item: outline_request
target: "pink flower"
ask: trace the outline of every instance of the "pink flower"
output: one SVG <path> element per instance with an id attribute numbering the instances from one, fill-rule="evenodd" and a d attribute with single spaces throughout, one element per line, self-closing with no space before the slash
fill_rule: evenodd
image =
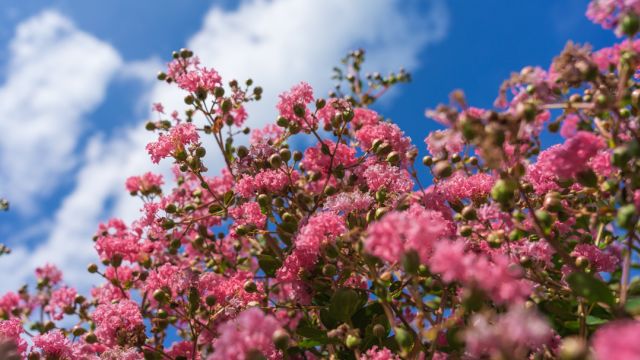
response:
<path id="1" fill-rule="evenodd" d="M 578 131 L 575 135 L 566 140 L 563 144 L 555 145 L 540 153 L 537 163 L 530 165 L 527 172 L 527 179 L 533 183 L 537 193 L 542 193 L 556 188 L 555 180 L 560 179 L 570 179 L 575 177 L 579 173 L 589 168 L 589 162 L 598 152 L 606 147 L 604 140 L 596 134 L 584 131 Z"/>
<path id="2" fill-rule="evenodd" d="M 463 150 L 464 144 L 461 134 L 451 129 L 444 130 L 432 131 L 425 139 L 425 140 L 429 153 L 435 156 L 440 156 L 446 153 L 450 155 L 461 152 Z"/>
<path id="3" fill-rule="evenodd" d="M 162 159 L 175 154 L 176 152 L 183 151 L 185 146 L 189 144 L 195 144 L 200 140 L 194 124 L 190 123 L 182 123 L 176 125 L 170 129 L 168 134 L 161 134 L 156 142 L 149 143 L 146 148 L 154 163 L 158 163 Z"/>
<path id="4" fill-rule="evenodd" d="M 298 124 L 300 128 L 308 130 L 315 127 L 317 124 L 317 119 L 313 117 L 307 106 L 310 103 L 314 100 L 313 89 L 308 83 L 302 82 L 290 89 L 290 91 L 279 94 L 280 100 L 277 106 L 277 108 L 282 116 L 290 121 Z M 296 116 L 294 109 L 297 107 L 301 108 L 303 113 L 302 117 Z"/>
<path id="5" fill-rule="evenodd" d="M 244 289 L 245 282 L 253 279 L 253 273 L 246 271 L 239 271 L 230 275 L 223 275 L 211 272 L 207 272 L 201 275 L 198 281 L 198 288 L 203 302 L 209 296 L 215 297 L 216 303 L 222 306 L 237 307 L 243 307 L 252 301 L 259 301 L 263 295 L 261 295 L 262 284 L 257 284 L 259 291 L 252 293 L 246 292 Z"/>
<path id="6" fill-rule="evenodd" d="M 562 123 L 561 129 L 560 130 L 560 134 L 565 138 L 569 138 L 576 135 L 578 130 L 577 131 L 577 126 L 580 120 L 578 116 L 574 114 L 570 114 L 565 117 Z"/>
<path id="7" fill-rule="evenodd" d="M 399 262 L 406 251 L 413 250 L 417 251 L 422 262 L 427 262 L 432 250 L 433 244 L 441 238 L 447 238 L 453 235 L 452 225 L 444 218 L 440 212 L 425 209 L 418 205 L 413 204 L 408 211 L 395 211 L 386 215 L 380 220 L 369 225 L 365 242 L 365 250 L 370 253 L 390 263 Z"/>
<path id="8" fill-rule="evenodd" d="M 55 285 L 62 280 L 62 273 L 55 265 L 49 264 L 45 264 L 44 266 L 36 268 L 35 273 L 36 271 L 36 278 L 40 281 L 47 281 L 49 285 Z"/>
<path id="9" fill-rule="evenodd" d="M 485 255 L 465 251 L 465 245 L 461 240 L 451 241 L 439 241 L 433 247 L 433 253 L 428 261 L 431 271 L 439 273 L 445 282 L 457 281 L 471 287 L 477 286 L 497 304 L 514 303 L 521 302 L 531 294 L 531 285 L 526 281 L 520 279 L 520 270 L 515 264 L 511 264 L 506 256 L 495 254 L 491 260 Z"/>
<path id="10" fill-rule="evenodd" d="M 376 346 L 374 346 L 365 353 L 360 356 L 359 360 L 400 360 L 401 358 L 386 348 L 379 348 Z"/>
<path id="11" fill-rule="evenodd" d="M 367 211 L 374 202 L 373 196 L 359 191 L 354 191 L 352 192 L 341 192 L 327 198 L 324 204 L 324 208 L 328 210 L 345 213 L 345 214 L 354 211 Z"/>
<path id="12" fill-rule="evenodd" d="M 589 165 L 597 175 L 604 177 L 608 177 L 614 174 L 617 170 L 612 166 L 611 161 L 611 152 L 607 150 L 601 150 L 589 161 Z"/>
<path id="13" fill-rule="evenodd" d="M 597 330 L 593 336 L 592 341 L 593 347 L 597 360 L 637 360 L 640 353 L 640 343 L 638 340 L 640 337 L 640 321 L 630 320 L 618 320 L 607 324 Z"/>
<path id="14" fill-rule="evenodd" d="M 284 130 L 280 127 L 275 124 L 267 124 L 264 128 L 260 129 L 253 129 L 251 132 L 250 144 L 255 144 L 261 142 L 267 142 L 270 140 L 274 141 L 278 139 L 284 134 Z"/>
<path id="15" fill-rule="evenodd" d="M 100 360 L 144 360 L 144 354 L 137 349 L 132 347 L 133 348 L 125 348 L 117 347 L 108 349 L 100 354 Z"/>
<path id="16" fill-rule="evenodd" d="M 332 120 L 339 115 L 347 111 L 351 110 L 351 104 L 347 101 L 343 99 L 333 98 L 328 100 L 324 107 L 317 112 L 317 117 L 322 121 L 325 126 L 332 123 Z"/>
<path id="17" fill-rule="evenodd" d="M 19 307 L 20 303 L 20 299 L 19 295 L 13 292 L 9 291 L 3 295 L 0 299 L 0 317 L 8 316 L 7 317 L 11 318 L 13 311 Z"/>
<path id="18" fill-rule="evenodd" d="M 253 224 L 258 228 L 264 228 L 267 219 L 266 215 L 262 214 L 259 203 L 254 202 L 247 202 L 238 207 L 235 207 L 229 210 L 229 215 L 235 220 L 234 225 L 237 226 L 249 224 Z"/>
<path id="19" fill-rule="evenodd" d="M 496 319 L 489 319 L 486 315 L 477 314 L 472 317 L 470 326 L 464 333 L 467 351 L 472 355 L 479 357 L 483 355 L 498 355 L 502 351 L 508 351 L 512 358 L 522 358 L 532 350 L 536 350 L 549 343 L 553 338 L 553 333 L 546 320 L 533 311 L 520 307 L 516 307 L 503 314 L 498 315 Z"/>
<path id="20" fill-rule="evenodd" d="M 286 258 L 282 267 L 278 270 L 277 275 L 279 281 L 290 281 L 299 279 L 299 272 L 303 269 L 307 269 L 313 266 L 318 258 L 320 249 L 323 243 L 334 240 L 338 236 L 342 234 L 346 229 L 343 218 L 335 213 L 327 212 L 318 214 L 310 218 L 306 224 L 302 226 L 295 240 L 295 247 L 292 253 Z"/>
<path id="21" fill-rule="evenodd" d="M 220 335 L 214 342 L 214 351 L 208 358 L 208 360 L 242 360 L 249 359 L 252 354 L 259 354 L 269 359 L 277 359 L 282 356 L 275 346 L 273 340 L 273 334 L 282 327 L 273 315 L 265 315 L 259 308 L 250 308 L 239 315 L 236 319 L 227 321 L 218 328 Z"/>
<path id="22" fill-rule="evenodd" d="M 93 314 L 93 319 L 96 325 L 95 333 L 99 340 L 106 345 L 111 346 L 126 344 L 133 345 L 137 344 L 140 339 L 144 337 L 144 328 L 143 319 L 137 304 L 133 301 L 129 300 L 122 300 L 117 303 L 112 303 L 102 304 L 98 306 Z"/>
<path id="23" fill-rule="evenodd" d="M 329 140 L 324 140 L 324 144 L 329 148 L 329 154 L 322 153 L 322 143 L 315 144 L 316 146 L 307 148 L 304 153 L 304 157 L 301 163 L 306 171 L 311 171 L 318 172 L 326 176 L 331 164 L 334 169 L 339 165 L 346 167 L 354 165 L 357 161 L 355 156 L 356 150 L 340 142 L 337 146 L 334 142 Z M 332 155 L 333 153 L 333 162 L 331 162 Z"/>
<path id="24" fill-rule="evenodd" d="M 170 297 L 176 297 L 185 291 L 188 285 L 188 280 L 186 274 L 179 266 L 173 265 L 170 263 L 165 263 L 157 268 L 150 271 L 148 277 L 144 283 L 143 290 L 147 292 L 150 296 L 157 290 L 166 290 L 170 291 Z"/>
<path id="25" fill-rule="evenodd" d="M 410 175 L 407 170 L 385 163 L 375 163 L 367 162 L 360 168 L 363 169 L 362 175 L 370 191 L 376 191 L 382 188 L 386 189 L 389 192 L 396 192 L 401 193 L 409 191 L 414 185 Z"/>
<path id="26" fill-rule="evenodd" d="M 571 253 L 571 256 L 577 257 L 582 256 L 589 260 L 591 266 L 598 272 L 612 272 L 616 270 L 619 260 L 619 258 L 611 254 L 604 252 L 594 245 L 590 244 L 577 244 Z"/>
<path id="27" fill-rule="evenodd" d="M 139 240 L 139 236 L 129 231 L 129 230 L 122 220 L 116 219 L 110 219 L 107 224 L 100 224 L 96 237 L 95 247 L 102 260 L 110 260 L 116 255 L 120 256 L 125 260 L 132 262 L 136 260 L 140 249 Z"/>
<path id="28" fill-rule="evenodd" d="M 138 192 L 142 193 L 142 195 L 146 195 L 152 193 L 161 193 L 161 187 L 164 183 L 162 175 L 158 175 L 148 172 L 140 176 L 133 176 L 128 178 L 125 185 L 127 190 L 131 193 L 134 194 Z"/>
<path id="29" fill-rule="evenodd" d="M 381 122 L 371 125 L 364 126 L 356 132 L 355 137 L 360 143 L 360 147 L 365 150 L 367 150 L 371 148 L 375 140 L 381 140 L 389 144 L 393 150 L 399 153 L 403 160 L 407 151 L 412 147 L 411 142 L 411 138 L 404 136 L 404 132 L 395 124 L 387 122 Z"/>
<path id="30" fill-rule="evenodd" d="M 366 126 L 372 126 L 376 124 L 380 121 L 381 116 L 379 114 L 372 110 L 364 108 L 355 108 L 354 111 L 354 117 L 351 123 L 354 127 L 356 129 Z"/>
<path id="31" fill-rule="evenodd" d="M 18 349 L 19 354 L 23 355 L 27 348 L 27 344 L 25 340 L 20 337 L 23 332 L 23 327 L 21 322 L 18 318 L 14 318 L 9 320 L 0 320 L 0 340 L 9 340 L 14 342 Z"/>
<path id="32" fill-rule="evenodd" d="M 48 358 L 68 358 L 72 356 L 72 350 L 71 343 L 68 338 L 66 338 L 60 330 L 54 329 L 44 334 L 36 335 L 33 339 L 34 347 L 40 349 L 44 356 Z"/>
<path id="33" fill-rule="evenodd" d="M 49 312 L 50 316 L 55 320 L 62 320 L 64 312 L 67 307 L 73 307 L 77 292 L 75 289 L 71 288 L 65 286 L 55 290 L 52 293 L 49 302 L 45 308 L 45 311 Z"/>
<path id="34" fill-rule="evenodd" d="M 164 108 L 162 104 L 162 103 L 157 102 L 152 104 L 152 110 L 159 113 L 164 114 Z"/>
<path id="35" fill-rule="evenodd" d="M 175 59 L 170 63 L 168 65 L 167 75 L 177 83 L 179 87 L 190 92 L 195 93 L 199 88 L 212 92 L 216 87 L 221 86 L 221 78 L 216 70 L 200 66 L 199 59 L 196 57 L 192 57 L 187 59 Z"/>
<path id="36" fill-rule="evenodd" d="M 443 194 L 448 201 L 458 201 L 464 199 L 479 200 L 486 197 L 490 192 L 496 180 L 494 177 L 486 173 L 477 173 L 469 176 L 465 175 L 463 171 L 458 171 L 452 176 L 439 183 L 436 187 L 437 190 Z"/>
<path id="37" fill-rule="evenodd" d="M 291 180 L 287 173 L 279 169 L 267 169 L 258 173 L 253 176 L 249 175 L 245 175 L 235 184 L 235 190 L 241 197 L 250 198 L 255 195 L 257 191 L 268 193 L 276 193 L 281 191 L 288 185 L 290 181 L 296 181 L 298 177 L 298 172 L 291 172 Z"/>

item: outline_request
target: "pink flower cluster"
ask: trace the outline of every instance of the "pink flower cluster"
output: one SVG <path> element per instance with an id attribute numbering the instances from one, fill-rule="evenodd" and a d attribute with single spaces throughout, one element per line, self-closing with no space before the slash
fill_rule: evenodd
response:
<path id="1" fill-rule="evenodd" d="M 511 353 L 518 353 L 527 354 L 529 349 L 535 350 L 552 341 L 553 333 L 546 320 L 533 311 L 518 307 L 514 307 L 504 314 L 499 315 L 495 320 L 480 314 L 474 316 L 471 320 L 471 327 L 466 330 L 464 335 L 467 350 L 472 356 L 479 357 L 486 355 L 498 356 L 505 350 Z"/>
<path id="2" fill-rule="evenodd" d="M 203 89 L 209 91 L 213 91 L 216 87 L 221 86 L 221 78 L 216 70 L 200 66 L 200 60 L 196 57 L 192 57 L 187 59 L 175 59 L 168 64 L 168 70 L 167 75 L 175 81 L 179 87 L 187 91 L 194 93 L 199 89 Z"/>
<path id="3" fill-rule="evenodd" d="M 571 253 L 571 256 L 578 257 L 582 256 L 586 258 L 597 272 L 614 272 L 619 262 L 619 258 L 616 256 L 601 250 L 593 244 L 577 244 Z"/>
<path id="4" fill-rule="evenodd" d="M 138 336 L 144 329 L 143 319 L 136 302 L 129 300 L 122 300 L 116 303 L 101 304 L 97 307 L 92 316 L 96 326 L 95 334 L 103 343 L 109 346 L 125 343 L 134 336 Z"/>
<path id="5" fill-rule="evenodd" d="M 343 218 L 335 213 L 325 212 L 311 217 L 305 225 L 301 227 L 295 241 L 295 247 L 293 251 L 285 260 L 284 264 L 278 271 L 277 276 L 280 281 L 294 281 L 299 279 L 299 274 L 301 270 L 309 268 L 314 265 L 319 255 L 319 251 L 323 243 L 334 240 L 346 230 Z"/>
<path id="6" fill-rule="evenodd" d="M 241 196 L 247 198 L 254 196 L 256 192 L 271 193 L 277 193 L 284 189 L 291 182 L 296 182 L 299 176 L 297 172 L 291 172 L 290 174 L 280 169 L 267 169 L 261 171 L 254 175 L 245 175 L 236 182 L 235 187 L 235 191 Z"/>
<path id="7" fill-rule="evenodd" d="M 422 262 L 426 263 L 430 257 L 433 246 L 437 241 L 451 237 L 453 233 L 452 225 L 444 218 L 440 212 L 425 209 L 418 205 L 412 205 L 408 211 L 395 211 L 386 215 L 380 220 L 368 226 L 368 234 L 365 240 L 365 248 L 367 252 L 391 263 L 399 262 L 404 254 L 411 250 L 417 251 Z"/>
<path id="8" fill-rule="evenodd" d="M 638 339 L 640 336 L 640 321 L 634 320 L 619 320 L 610 323 L 598 330 L 593 336 L 592 343 L 597 360 L 633 360 L 638 359 L 638 354 L 640 354 L 640 343 Z"/>
<path id="9" fill-rule="evenodd" d="M 162 175 L 147 172 L 141 176 L 134 176 L 130 177 L 126 180 L 125 187 L 130 193 L 134 194 L 139 192 L 144 195 L 152 193 L 157 193 L 161 192 L 160 188 L 164 183 Z"/>
<path id="10" fill-rule="evenodd" d="M 171 128 L 168 134 L 161 134 L 156 142 L 152 142 L 147 145 L 146 148 L 153 162 L 157 163 L 162 159 L 181 151 L 185 151 L 185 146 L 189 144 L 196 144 L 199 140 L 199 136 L 194 125 L 191 123 L 180 123 Z"/>
<path id="11" fill-rule="evenodd" d="M 279 359 L 282 355 L 275 347 L 273 340 L 274 333 L 281 327 L 276 318 L 271 315 L 267 315 L 258 308 L 251 308 L 238 315 L 238 317 L 223 324 L 219 328 L 220 335 L 214 342 L 214 351 L 208 358 L 208 360 L 243 360 L 252 358 L 260 355 L 270 359 Z"/>
<path id="12" fill-rule="evenodd" d="M 302 82 L 291 88 L 291 90 L 280 95 L 280 100 L 277 105 L 280 115 L 290 121 L 298 124 L 301 129 L 310 130 L 314 128 L 317 124 L 317 119 L 308 108 L 308 104 L 314 100 L 313 89 L 308 83 Z M 297 116 L 295 112 L 295 108 L 300 108 L 303 116 Z"/>
<path id="13" fill-rule="evenodd" d="M 428 260 L 429 267 L 434 273 L 439 273 L 445 282 L 457 281 L 472 287 L 476 286 L 498 304 L 506 304 L 524 301 L 531 293 L 531 285 L 528 281 L 521 279 L 521 270 L 514 264 L 510 263 L 506 256 L 497 254 L 490 260 L 487 255 L 473 253 L 465 250 L 466 246 L 463 241 L 440 241 L 433 246 L 433 254 Z"/>

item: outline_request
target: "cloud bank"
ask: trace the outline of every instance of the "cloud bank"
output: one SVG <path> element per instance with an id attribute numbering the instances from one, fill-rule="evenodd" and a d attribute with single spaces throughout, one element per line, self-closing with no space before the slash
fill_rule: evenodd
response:
<path id="1" fill-rule="evenodd" d="M 205 15 L 202 28 L 186 42 L 186 46 L 195 51 L 205 65 L 216 68 L 227 81 L 234 77 L 240 81 L 250 77 L 265 89 L 263 101 L 249 106 L 250 119 L 247 125 L 253 128 L 261 127 L 275 118 L 274 106 L 279 93 L 302 80 L 309 82 L 315 89 L 318 96 L 324 95 L 331 87 L 330 70 L 348 50 L 358 47 L 366 47 L 369 66 L 373 69 L 385 71 L 395 70 L 402 65 L 410 69 L 419 66 L 419 55 L 426 45 L 439 41 L 445 36 L 448 25 L 447 9 L 442 1 L 434 1 L 428 9 L 406 8 L 408 2 L 380 0 L 318 0 L 301 2 L 294 0 L 255 0 L 243 2 L 233 10 L 214 7 Z M 14 288 L 27 280 L 34 267 L 45 261 L 53 262 L 62 268 L 68 281 L 85 288 L 93 282 L 85 270 L 86 264 L 95 260 L 91 238 L 99 222 L 112 214 L 130 220 L 137 216 L 140 203 L 124 192 L 123 183 L 127 176 L 150 170 L 166 173 L 169 163 L 153 167 L 143 147 L 154 136 L 143 129 L 144 118 L 127 128 L 120 129 L 111 139 L 95 134 L 85 151 L 82 166 L 75 179 L 76 185 L 55 214 L 53 229 L 46 241 L 34 249 L 16 248 L 11 261 L 0 260 L 0 273 L 12 269 L 17 274 L 0 288 Z M 181 95 L 164 84 L 159 83 L 150 87 L 143 99 L 163 102 L 167 109 L 182 109 Z M 206 162 L 212 170 L 219 169 L 222 163 L 219 157 L 207 155 Z M 148 68 L 148 76 L 152 78 L 158 69 Z M 145 70 L 138 67 L 134 72 L 138 75 Z M 113 205 L 105 212 L 108 203 Z"/>

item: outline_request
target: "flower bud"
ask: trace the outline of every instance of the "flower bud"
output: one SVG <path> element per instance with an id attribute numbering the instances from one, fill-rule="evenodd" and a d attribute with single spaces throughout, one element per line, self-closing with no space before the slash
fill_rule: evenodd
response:
<path id="1" fill-rule="evenodd" d="M 96 273 L 98 270 L 98 266 L 94 263 L 92 263 L 88 265 L 87 269 L 89 273 Z"/>
<path id="2" fill-rule="evenodd" d="M 89 332 L 85 337 L 85 341 L 89 344 L 92 344 L 97 342 L 98 341 L 97 337 L 93 332 Z"/>
<path id="3" fill-rule="evenodd" d="M 273 341 L 276 347 L 277 348 L 283 350 L 287 349 L 289 347 L 290 337 L 288 333 L 283 329 L 279 329 L 274 332 L 273 337 Z"/>
<path id="4" fill-rule="evenodd" d="M 296 151 L 293 152 L 293 157 L 294 161 L 298 162 L 298 161 L 302 160 L 303 155 L 302 152 L 296 150 Z"/>
<path id="5" fill-rule="evenodd" d="M 387 330 L 382 324 L 375 324 L 372 329 L 373 334 L 379 339 L 381 339 L 387 336 L 388 331 Z"/>
<path id="6" fill-rule="evenodd" d="M 491 195 L 494 200 L 501 204 L 505 204 L 512 200 L 514 196 L 514 193 L 517 188 L 517 184 L 513 180 L 507 179 L 501 179 L 496 182 L 491 191 Z"/>
<path id="7" fill-rule="evenodd" d="M 290 150 L 285 148 L 279 151 L 279 155 L 284 162 L 288 162 L 291 158 L 292 154 Z"/>
<path id="8" fill-rule="evenodd" d="M 450 164 L 446 161 L 440 161 L 435 164 L 435 165 L 433 169 L 434 175 L 438 178 L 443 179 L 449 177 L 452 173 L 452 168 Z"/>
<path id="9" fill-rule="evenodd" d="M 433 158 L 430 156 L 424 156 L 422 160 L 423 164 L 426 166 L 431 166 L 433 163 Z"/>
<path id="10" fill-rule="evenodd" d="M 631 37 L 635 35 L 638 31 L 640 27 L 640 21 L 638 17 L 634 12 L 631 11 L 625 14 L 624 14 L 622 18 L 619 26 L 621 31 L 626 35 Z"/>
<path id="11" fill-rule="evenodd" d="M 467 237 L 471 235 L 472 233 L 472 228 L 469 226 L 465 226 L 467 225 L 460 227 L 459 232 L 460 235 L 464 237 Z"/>
<path id="12" fill-rule="evenodd" d="M 237 151 L 238 157 L 243 158 L 247 156 L 248 154 L 248 149 L 244 146 L 239 146 L 237 149 Z"/>
<path id="13" fill-rule="evenodd" d="M 257 287 L 256 283 L 250 280 L 249 280 L 244 283 L 243 288 L 246 292 L 251 293 L 253 293 L 257 291 L 258 290 Z"/>
<path id="14" fill-rule="evenodd" d="M 587 345 L 583 339 L 576 336 L 573 336 L 564 338 L 560 347 L 559 358 L 562 360 L 585 360 L 588 358 L 589 352 Z"/>
<path id="15" fill-rule="evenodd" d="M 633 204 L 629 204 L 620 207 L 617 212 L 616 220 L 617 220 L 619 226 L 626 229 L 632 229 L 635 225 L 636 222 L 634 220 L 636 216 L 636 209 Z"/>
<path id="16" fill-rule="evenodd" d="M 325 264 L 322 269 L 323 276 L 324 275 L 329 277 L 333 277 L 337 273 L 337 269 L 335 265 L 331 264 Z"/>
<path id="17" fill-rule="evenodd" d="M 276 169 L 280 167 L 282 164 L 282 159 L 279 154 L 274 154 L 269 157 L 269 162 L 272 168 Z"/>
<path id="18" fill-rule="evenodd" d="M 294 114 L 298 117 L 302 118 L 303 117 L 304 117 L 306 113 L 306 109 L 304 105 L 302 104 L 295 104 L 293 107 Z"/>
<path id="19" fill-rule="evenodd" d="M 477 219 L 477 214 L 475 209 L 473 205 L 468 205 L 462 209 L 461 215 L 462 215 L 464 219 L 469 220 L 473 220 Z"/>
<path id="20" fill-rule="evenodd" d="M 289 126 L 289 120 L 286 118 L 282 116 L 279 116 L 276 121 L 276 124 L 281 127 L 285 128 Z"/>
<path id="21" fill-rule="evenodd" d="M 386 161 L 391 164 L 397 164 L 400 160 L 400 156 L 398 152 L 394 151 L 393 151 L 389 153 L 386 158 Z"/>
<path id="22" fill-rule="evenodd" d="M 346 339 L 345 342 L 346 346 L 350 349 L 353 349 L 357 347 L 361 344 L 361 339 L 355 335 L 349 334 Z"/>

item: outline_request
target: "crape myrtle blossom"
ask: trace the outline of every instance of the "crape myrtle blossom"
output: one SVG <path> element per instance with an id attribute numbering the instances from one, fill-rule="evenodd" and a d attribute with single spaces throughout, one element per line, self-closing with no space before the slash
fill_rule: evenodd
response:
<path id="1" fill-rule="evenodd" d="M 203 66 L 189 49 L 178 50 L 158 79 L 183 91 L 184 109 L 167 109 L 160 103 L 152 105 L 154 120 L 144 126 L 158 135 L 147 147 L 151 162 L 172 161 L 172 177 L 166 179 L 152 172 L 131 175 L 122 188 L 141 202 L 139 217 L 130 222 L 115 217 L 99 223 L 93 241 L 100 263 L 87 265 L 97 281 L 89 293 L 76 289 L 53 264 L 36 268 L 34 284 L 0 295 L 0 356 L 33 359 L 172 359 L 372 359 L 634 359 L 638 357 L 638 268 L 640 188 L 640 86 L 635 73 L 640 62 L 638 0 L 603 0 L 590 3 L 588 17 L 628 38 L 604 50 L 571 43 L 546 67 L 527 66 L 515 72 L 500 87 L 494 108 L 472 107 L 461 90 L 453 91 L 449 102 L 425 113 L 444 128 L 420 136 L 427 146 L 415 146 L 396 123 L 370 108 L 383 93 L 411 78 L 404 70 L 384 76 L 362 73 L 365 51 L 349 52 L 335 78 L 339 82 L 327 98 L 317 97 L 310 85 L 301 81 L 279 96 L 276 121 L 260 129 L 245 128 L 250 103 L 261 99 L 262 89 L 249 80 L 223 79 L 216 69 Z M 215 155 L 221 172 L 207 170 Z M 561 137 L 546 137 L 547 132 L 560 132 Z M 558 139 L 560 143 L 548 146 L 548 139 Z"/>

